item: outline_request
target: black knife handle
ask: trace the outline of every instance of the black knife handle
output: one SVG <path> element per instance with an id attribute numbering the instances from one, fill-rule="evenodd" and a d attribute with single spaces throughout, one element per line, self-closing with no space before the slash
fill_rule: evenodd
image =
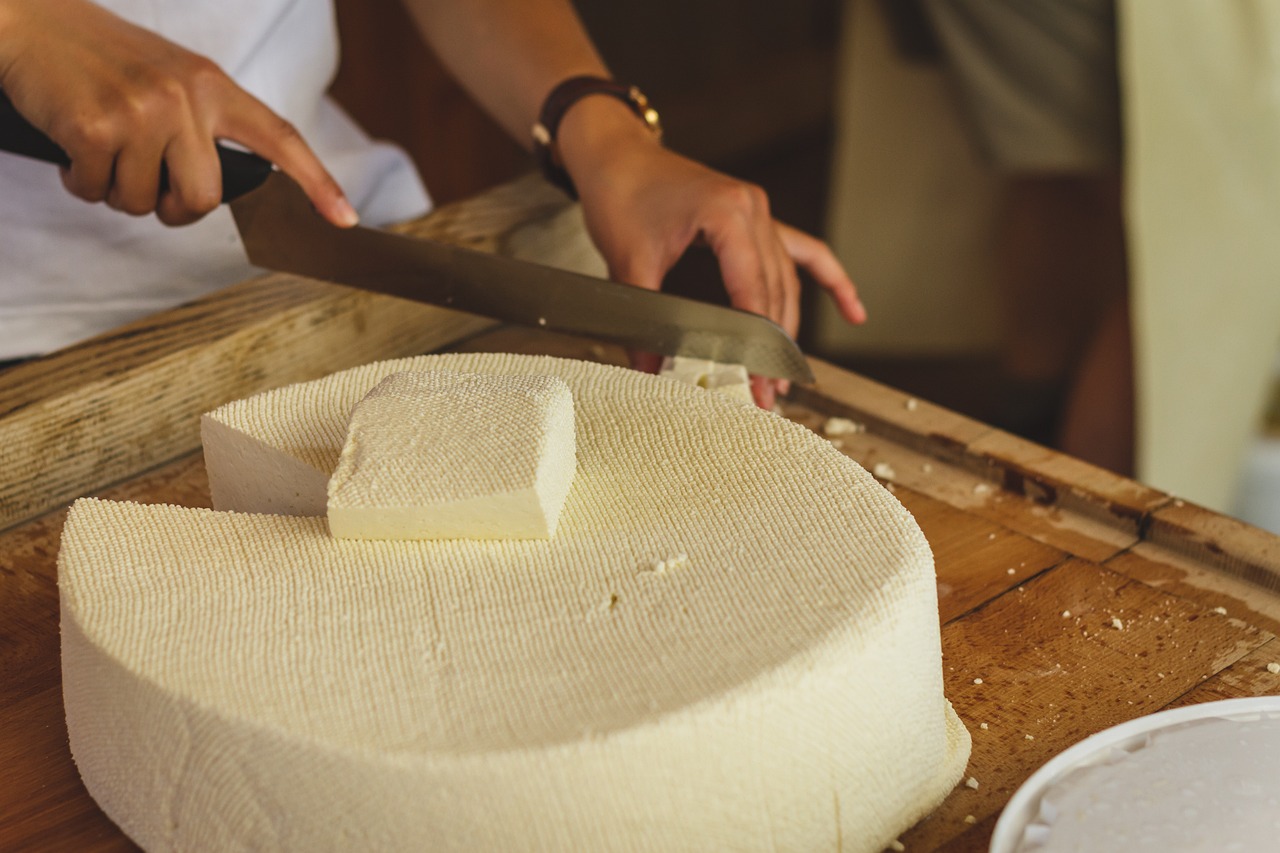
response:
<path id="1" fill-rule="evenodd" d="M 0 150 L 67 167 L 72 162 L 65 151 L 21 115 L 4 93 L 0 90 Z M 261 185 L 273 169 L 270 162 L 252 153 L 234 149 L 218 144 L 216 148 L 222 174 L 222 203 L 230 202 Z M 160 193 L 168 190 L 168 169 L 161 164 Z"/>

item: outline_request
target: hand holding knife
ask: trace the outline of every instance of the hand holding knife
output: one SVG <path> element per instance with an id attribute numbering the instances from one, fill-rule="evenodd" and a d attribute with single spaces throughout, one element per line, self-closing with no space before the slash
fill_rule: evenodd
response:
<path id="1" fill-rule="evenodd" d="M 813 376 L 802 353 L 782 329 L 763 316 L 551 268 L 361 227 L 339 228 L 319 216 L 296 183 L 258 156 L 219 145 L 218 154 L 223 172 L 223 201 L 230 206 L 252 264 L 490 317 L 501 321 L 589 337 L 639 350 L 743 364 L 752 374 L 810 382 Z M 71 163 L 65 152 L 24 119 L 0 92 L 0 149 L 67 167 Z"/>

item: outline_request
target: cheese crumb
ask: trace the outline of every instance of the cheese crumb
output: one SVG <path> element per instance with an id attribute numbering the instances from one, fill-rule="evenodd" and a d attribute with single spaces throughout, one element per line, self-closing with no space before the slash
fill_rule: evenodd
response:
<path id="1" fill-rule="evenodd" d="M 1064 610 L 1061 614 L 1063 618 L 1070 618 L 1072 614 L 1070 610 Z"/>
<path id="2" fill-rule="evenodd" d="M 680 553 L 667 559 L 660 559 L 650 563 L 647 571 L 656 574 L 666 574 L 667 572 L 689 565 L 689 560 L 688 555 L 684 553 Z"/>
<path id="3" fill-rule="evenodd" d="M 993 491 L 993 487 L 987 483 L 978 483 L 973 488 L 973 493 L 976 495 L 983 496 L 991 494 Z"/>
<path id="4" fill-rule="evenodd" d="M 979 783 L 977 779 L 971 776 L 967 778 L 965 783 L 966 787 L 970 788 L 975 790 L 979 788 Z"/>
<path id="5" fill-rule="evenodd" d="M 963 820 L 964 823 L 970 825 L 976 824 L 977 820 L 975 816 L 971 814 L 965 816 Z"/>
<path id="6" fill-rule="evenodd" d="M 984 722 L 980 724 L 980 729 L 984 730 L 988 730 L 989 728 L 988 724 Z"/>
<path id="7" fill-rule="evenodd" d="M 982 678 L 974 678 L 973 683 L 976 685 L 980 685 L 984 683 Z"/>
<path id="8" fill-rule="evenodd" d="M 909 411 L 914 411 L 918 409 L 919 405 L 919 401 L 914 398 L 908 398 L 905 403 L 905 408 Z"/>
<path id="9" fill-rule="evenodd" d="M 840 436 L 865 432 L 865 426 L 846 418 L 838 417 L 830 417 L 824 423 L 822 430 L 825 436 Z"/>
<path id="10" fill-rule="evenodd" d="M 1280 674 L 1280 663 L 1276 662 L 1268 663 L 1266 667 L 1267 671 L 1273 674 Z"/>
<path id="11" fill-rule="evenodd" d="M 887 480 L 892 480 L 896 478 L 896 473 L 889 463 L 881 462 L 875 464 L 873 468 L 873 473 L 875 477 Z"/>
<path id="12" fill-rule="evenodd" d="M 1110 623 L 1111 627 L 1117 630 L 1123 630 L 1124 626 L 1123 622 L 1118 618 L 1113 618 Z"/>
<path id="13" fill-rule="evenodd" d="M 1025 740 L 1029 741 L 1033 741 L 1035 739 L 1034 736 L 1028 733 L 1024 735 Z"/>
<path id="14" fill-rule="evenodd" d="M 1227 615 L 1227 610 L 1223 606 L 1214 607 L 1212 612 L 1219 615 Z"/>

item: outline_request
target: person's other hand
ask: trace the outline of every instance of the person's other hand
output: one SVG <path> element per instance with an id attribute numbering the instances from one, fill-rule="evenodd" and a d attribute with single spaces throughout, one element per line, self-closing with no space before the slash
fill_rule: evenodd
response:
<path id="1" fill-rule="evenodd" d="M 759 188 L 717 172 L 663 148 L 624 105 L 610 97 L 590 97 L 582 100 L 566 114 L 558 135 L 561 153 L 580 196 L 589 233 L 604 257 L 613 279 L 656 290 L 666 274 L 694 241 L 703 241 L 715 252 L 732 306 L 767 316 L 795 338 L 800 320 L 800 284 L 796 266 L 803 268 L 833 296 L 842 315 L 851 323 L 863 323 L 867 317 L 853 283 L 824 242 L 772 219 L 766 194 Z M 753 392 L 759 405 L 771 408 L 776 390 L 785 390 L 785 384 L 753 376 Z M 652 369 L 653 364 L 642 360 L 637 367 Z"/>
<path id="2" fill-rule="evenodd" d="M 154 214 L 167 225 L 181 225 L 197 220 L 221 203 L 221 174 L 215 151 L 215 139 L 235 141 L 274 163 L 298 182 L 321 214 L 337 225 L 354 225 L 357 216 L 338 185 L 290 123 L 236 85 L 216 64 L 85 0 L 0 0 L 0 85 L 18 110 L 66 151 L 73 164 L 62 173 L 65 186 L 74 195 L 134 215 Z M 160 192 L 161 164 L 169 170 L 168 190 Z"/>

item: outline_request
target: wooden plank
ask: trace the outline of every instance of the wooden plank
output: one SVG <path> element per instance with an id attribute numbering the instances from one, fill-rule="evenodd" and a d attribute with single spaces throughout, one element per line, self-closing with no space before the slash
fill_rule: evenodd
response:
<path id="1" fill-rule="evenodd" d="M 0 742 L 0 766 L 5 767 L 5 785 L 0 786 L 0 814 L 6 816 L 0 826 L 0 850 L 70 850 L 97 853 L 138 849 L 106 815 L 89 795 L 77 772 L 68 747 L 60 685 L 54 685 L 4 708 L 6 735 Z"/>
<path id="2" fill-rule="evenodd" d="M 1098 518 L 1139 538 L 1143 518 L 1172 499 L 1163 493 L 1091 465 L 835 367 L 817 359 L 810 359 L 817 381 L 810 387 L 798 387 L 793 395 L 794 401 L 822 413 L 852 418 L 865 424 L 868 432 L 885 437 L 897 446 L 908 447 L 972 472 L 1012 494 L 1023 495 L 1040 504 Z"/>
<path id="3" fill-rule="evenodd" d="M 840 439 L 870 471 L 880 464 L 895 474 L 890 479 L 1018 531 L 1030 537 L 1084 559 L 1101 562 L 1141 540 L 1151 513 L 1171 500 L 1167 495 L 1113 474 L 817 360 L 810 359 L 818 382 L 809 387 L 795 387 L 790 400 L 814 414 L 806 423 L 821 432 L 825 418 L 833 415 L 855 421 L 863 430 Z"/>
<path id="4" fill-rule="evenodd" d="M 1154 510 L 1172 501 L 1166 494 L 1082 461 L 1002 431 L 992 430 L 968 446 L 973 462 L 984 464 L 989 479 L 1000 482 L 1004 491 L 1025 496 L 1042 505 L 1054 507 L 1066 513 L 1094 520 L 1123 532 L 1126 538 L 1137 540 L 1143 536 L 1145 520 Z"/>
<path id="5" fill-rule="evenodd" d="M 1272 666 L 1280 670 L 1280 637 L 1259 647 L 1173 702 L 1169 707 L 1178 707 L 1206 702 L 1248 697 L 1280 695 L 1280 671 L 1272 671 Z"/>
<path id="6" fill-rule="evenodd" d="M 1190 556 L 1198 562 L 1216 567 L 1224 573 L 1241 579 L 1272 593 L 1280 593 L 1280 537 L 1238 520 L 1181 500 L 1175 500 L 1153 513 L 1149 523 L 1146 539 L 1156 545 Z"/>
<path id="7" fill-rule="evenodd" d="M 993 819 L 1021 783 L 1045 761 L 1081 739 L 1110 726 L 1162 708 L 1273 639 L 1270 633 L 1152 588 L 1092 563 L 1070 559 L 943 629 L 945 692 L 973 736 L 974 749 L 966 775 L 977 780 L 977 789 L 961 784 L 934 814 L 901 838 L 907 849 L 935 849 L 964 836 L 970 838 L 955 849 L 966 849 L 988 838 Z M 1112 619 L 1121 619 L 1122 628 L 1113 627 Z"/>
<path id="8" fill-rule="evenodd" d="M 901 447 L 910 448 L 930 457 L 961 464 L 967 457 L 967 447 L 981 437 L 993 431 L 992 427 L 844 370 L 819 359 L 810 358 L 816 382 L 808 386 L 792 386 L 791 401 L 827 416 L 845 417 L 862 423 L 871 433 L 885 437 Z"/>
<path id="9" fill-rule="evenodd" d="M 1066 554 L 987 520 L 967 515 L 964 511 L 904 487 L 898 487 L 893 492 L 915 518 L 934 552 L 938 591 L 940 619 L 945 624 L 1017 587 L 1036 575 L 1063 562 Z"/>
<path id="10" fill-rule="evenodd" d="M 912 399 L 897 392 L 898 400 L 860 396 L 858 408 L 843 405 L 841 417 L 854 421 L 859 431 L 832 437 L 833 443 L 885 482 L 906 487 L 1049 546 L 1099 563 L 1139 541 L 1129 525 L 1091 517 L 1004 488 L 1011 475 L 992 466 L 988 458 L 968 457 L 968 446 L 952 440 L 933 441 L 946 430 L 940 419 L 929 418 L 928 405 L 918 402 L 913 410 L 906 409 L 902 401 Z M 782 403 L 782 413 L 822 434 L 830 418 L 804 404 Z M 932 423 L 903 439 L 902 424 L 910 419 L 901 412 L 923 412 Z M 807 399 L 803 392 L 792 396 Z M 887 421 L 885 416 L 894 417 L 896 422 Z"/>
<path id="11" fill-rule="evenodd" d="M 1211 608 L 1220 608 L 1229 616 L 1241 619 L 1280 635 L 1280 595 L 1267 594 L 1252 583 L 1211 564 L 1207 565 L 1188 554 L 1144 542 L 1106 562 L 1108 568 L 1154 587 Z"/>
<path id="12" fill-rule="evenodd" d="M 197 448 L 199 415 L 221 403 L 264 389 L 311 378 L 368 361 L 428 351 L 493 325 L 485 319 L 288 276 L 270 275 L 225 289 L 208 297 L 130 325 L 54 355 L 0 373 L 0 529 L 39 514 L 70 499 Z M 525 181 L 440 211 L 398 230 L 489 251 L 597 272 L 600 261 L 587 246 L 579 213 L 561 195 L 538 182 Z"/>

